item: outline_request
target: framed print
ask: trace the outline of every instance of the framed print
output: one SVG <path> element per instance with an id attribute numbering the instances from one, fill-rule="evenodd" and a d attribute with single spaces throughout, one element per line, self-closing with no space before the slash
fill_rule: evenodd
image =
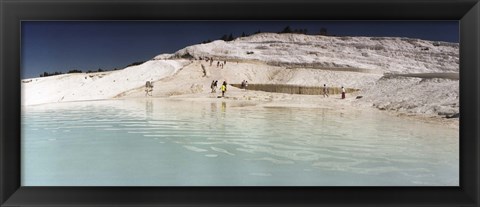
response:
<path id="1" fill-rule="evenodd" d="M 478 99 L 479 1 L 393 1 L 389 2 L 271 1 L 264 2 L 242 1 L 2 1 L 1 106 L 1 206 L 60 205 L 159 205 L 224 205 L 413 206 L 417 205 L 478 206 Z"/>

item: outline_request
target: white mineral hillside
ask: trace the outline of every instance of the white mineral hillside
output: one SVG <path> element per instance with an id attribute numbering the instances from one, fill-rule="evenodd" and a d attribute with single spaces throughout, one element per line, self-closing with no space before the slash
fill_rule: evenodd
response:
<path id="1" fill-rule="evenodd" d="M 319 36 L 296 34 L 284 34 L 262 33 L 252 36 L 239 38 L 230 42 L 218 40 L 208 44 L 200 44 L 187 47 L 171 55 L 159 55 L 154 59 L 162 59 L 174 57 L 185 57 L 192 56 L 196 58 L 203 57 L 212 57 L 245 60 L 257 60 L 275 65 L 281 65 L 304 66 L 318 68 L 356 68 L 374 70 L 385 72 L 418 73 L 439 72 L 459 72 L 459 45 L 454 43 L 435 42 L 416 39 L 402 38 L 372 37 L 341 37 Z"/>
<path id="2" fill-rule="evenodd" d="M 147 61 L 141 65 L 129 67 L 121 70 L 111 72 L 91 73 L 76 73 L 46 77 L 22 80 L 22 105 L 30 105 L 59 102 L 86 100 L 95 100 L 112 98 L 117 95 L 125 91 L 143 86 L 145 81 L 156 80 L 173 75 L 181 68 L 191 62 L 186 60 L 167 60 L 165 61 Z"/>
<path id="3" fill-rule="evenodd" d="M 383 109 L 419 114 L 442 115 L 450 115 L 458 113 L 459 91 L 458 77 L 459 67 L 459 45 L 455 43 L 439 42 L 405 38 L 377 37 L 339 37 L 287 34 L 262 33 L 226 42 L 220 40 L 205 44 L 193 45 L 180 50 L 173 54 L 162 54 L 143 64 L 116 71 L 91 74 L 70 74 L 41 78 L 22 80 L 22 105 L 29 105 L 68 101 L 145 97 L 144 86 L 146 81 L 154 81 L 153 97 L 210 97 L 210 83 L 214 80 L 227 80 L 229 84 L 246 80 L 251 84 L 285 84 L 307 86 L 321 86 L 325 84 L 335 87 L 343 87 L 361 89 L 355 94 L 350 94 L 346 101 L 354 104 L 374 106 Z M 273 96 L 272 93 L 252 92 L 237 94 L 239 90 L 230 86 L 229 94 L 237 99 L 254 100 Z M 223 68 L 217 66 L 217 61 L 227 61 Z M 214 58 L 213 63 L 205 61 L 205 57 Z M 364 97 L 357 100 L 356 96 Z"/>

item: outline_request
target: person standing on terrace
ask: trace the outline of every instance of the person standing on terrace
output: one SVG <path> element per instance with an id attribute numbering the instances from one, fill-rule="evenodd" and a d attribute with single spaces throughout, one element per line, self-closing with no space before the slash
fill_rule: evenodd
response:
<path id="1" fill-rule="evenodd" d="M 329 97 L 328 92 L 328 87 L 327 89 L 326 84 L 324 84 L 323 91 L 323 96 L 325 97 Z"/>

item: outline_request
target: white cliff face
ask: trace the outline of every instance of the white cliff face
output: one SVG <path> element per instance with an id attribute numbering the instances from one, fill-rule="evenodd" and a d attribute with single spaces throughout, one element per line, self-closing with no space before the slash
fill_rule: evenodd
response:
<path id="1" fill-rule="evenodd" d="M 371 104 L 373 106 L 382 110 L 387 110 L 415 114 L 421 114 L 429 116 L 452 116 L 459 113 L 459 81 L 455 80 L 432 78 L 426 79 L 410 77 L 402 77 L 386 78 L 384 77 L 375 82 L 371 87 L 364 88 L 359 94 L 364 96 L 362 102 Z"/>
<path id="2" fill-rule="evenodd" d="M 420 73 L 443 72 L 459 72 L 459 47 L 458 43 L 436 42 L 416 39 L 383 37 L 336 37 L 296 34 L 261 33 L 247 37 L 238 38 L 233 41 L 227 42 L 220 40 L 205 44 L 200 44 L 187 47 L 171 55 L 161 55 L 154 58 L 159 59 L 173 57 L 179 57 L 192 56 L 196 58 L 203 57 L 214 57 L 226 59 L 257 60 L 273 64 L 303 64 L 318 68 L 356 68 L 398 73 Z"/>

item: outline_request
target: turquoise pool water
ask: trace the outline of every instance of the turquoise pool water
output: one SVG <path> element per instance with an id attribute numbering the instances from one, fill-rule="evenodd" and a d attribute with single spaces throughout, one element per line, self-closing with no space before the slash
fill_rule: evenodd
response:
<path id="1" fill-rule="evenodd" d="M 23 107 L 22 112 L 22 186 L 29 186 L 393 186 L 459 186 L 459 130 L 400 118 L 376 111 L 287 108 L 270 108 L 227 102 L 217 99 L 211 101 L 196 101 L 153 99 L 138 99 L 63 103 Z"/>

